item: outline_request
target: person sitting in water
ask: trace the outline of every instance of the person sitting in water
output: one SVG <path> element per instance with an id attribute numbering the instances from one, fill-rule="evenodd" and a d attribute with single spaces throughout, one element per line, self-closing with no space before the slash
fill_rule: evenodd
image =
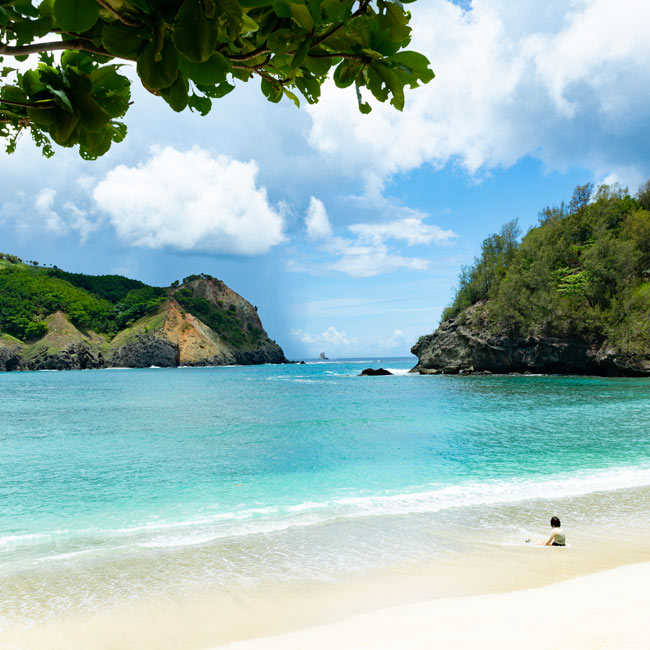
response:
<path id="1" fill-rule="evenodd" d="M 553 516 L 550 521 L 550 523 L 552 530 L 551 534 L 548 540 L 543 544 L 546 546 L 566 546 L 566 538 L 564 533 L 561 528 L 561 523 L 559 517 Z"/>

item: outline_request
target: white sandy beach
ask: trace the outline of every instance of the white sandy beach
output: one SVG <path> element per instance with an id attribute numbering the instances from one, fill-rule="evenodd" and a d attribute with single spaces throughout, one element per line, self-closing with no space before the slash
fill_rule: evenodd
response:
<path id="1" fill-rule="evenodd" d="M 521 648 L 547 650 L 558 648 L 574 650 L 647 650 L 650 646 L 650 607 L 648 589 L 650 582 L 650 562 L 618 568 L 561 582 L 545 587 L 505 593 L 437 599 L 426 602 L 387 608 L 331 624 L 314 627 L 284 635 L 257 639 L 221 646 L 220 650 L 398 650 L 452 649 L 479 648 L 488 649 Z"/>

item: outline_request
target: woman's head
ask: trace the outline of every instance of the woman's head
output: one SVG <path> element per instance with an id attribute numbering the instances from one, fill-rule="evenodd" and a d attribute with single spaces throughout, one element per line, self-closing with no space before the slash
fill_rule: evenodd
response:
<path id="1" fill-rule="evenodd" d="M 557 528 L 561 527 L 560 519 L 558 517 L 554 516 L 553 516 L 550 521 L 550 524 L 552 528 Z"/>

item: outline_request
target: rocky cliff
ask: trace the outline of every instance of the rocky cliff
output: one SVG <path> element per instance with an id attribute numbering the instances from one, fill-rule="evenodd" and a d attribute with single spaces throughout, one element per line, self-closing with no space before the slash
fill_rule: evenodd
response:
<path id="1" fill-rule="evenodd" d="M 256 308 L 222 282 L 209 276 L 192 276 L 184 284 L 169 289 L 164 300 L 154 306 L 153 312 L 130 323 L 115 335 L 98 333 L 74 323 L 69 315 L 59 310 L 37 321 L 46 333 L 36 340 L 24 341 L 0 331 L 0 371 L 58 369 L 86 369 L 110 367 L 162 367 L 276 363 L 285 363 L 286 359 L 281 348 L 269 338 L 260 321 Z"/>
<path id="2" fill-rule="evenodd" d="M 568 374 L 611 376 L 650 376 L 650 355 L 622 353 L 607 341 L 590 341 L 579 338 L 550 338 L 530 336 L 524 337 L 503 333 L 495 333 L 479 326 L 471 317 L 472 307 L 460 317 L 452 318 L 442 323 L 436 331 L 429 335 L 421 337 L 411 350 L 419 359 L 412 371 L 422 374 L 519 373 Z"/>

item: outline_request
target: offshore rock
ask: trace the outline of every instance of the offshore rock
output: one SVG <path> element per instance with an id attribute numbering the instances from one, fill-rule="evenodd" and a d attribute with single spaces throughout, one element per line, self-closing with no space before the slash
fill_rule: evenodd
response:
<path id="1" fill-rule="evenodd" d="M 394 374 L 389 371 L 383 368 L 376 369 L 368 368 L 363 370 L 358 376 L 384 376 L 388 375 L 392 376 Z"/>
<path id="2" fill-rule="evenodd" d="M 567 374 L 610 376 L 650 376 L 650 355 L 638 355 L 624 354 L 616 350 L 606 341 L 597 342 L 574 338 L 520 337 L 506 334 L 492 333 L 472 323 L 471 317 L 462 319 L 457 317 L 444 322 L 430 335 L 421 337 L 411 350 L 419 359 L 413 370 L 422 374 L 442 373 L 446 374 L 485 373 L 516 373 Z"/>

